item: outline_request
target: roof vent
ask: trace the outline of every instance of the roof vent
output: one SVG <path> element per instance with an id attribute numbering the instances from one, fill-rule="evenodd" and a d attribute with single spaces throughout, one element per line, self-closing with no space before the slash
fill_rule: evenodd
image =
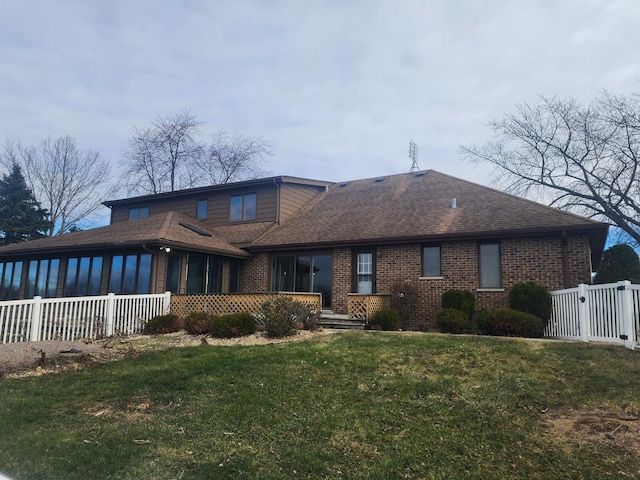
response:
<path id="1" fill-rule="evenodd" d="M 345 183 L 342 183 L 338 186 L 342 187 L 345 187 L 349 185 L 349 182 L 343 182 Z"/>
<path id="2" fill-rule="evenodd" d="M 456 198 L 452 198 L 451 203 L 451 208 L 454 209 L 457 207 L 457 203 Z"/>
<path id="3" fill-rule="evenodd" d="M 419 177 L 425 176 L 426 172 L 422 171 L 417 173 L 415 173 L 417 174 L 414 176 Z"/>
<path id="4" fill-rule="evenodd" d="M 190 224 L 179 222 L 179 225 L 184 227 L 202 236 L 208 237 L 212 237 L 211 233 L 210 233 L 195 226 Z"/>
<path id="5" fill-rule="evenodd" d="M 384 181 L 384 177 L 379 177 L 381 178 L 377 178 L 373 181 L 376 183 L 379 183 Z"/>

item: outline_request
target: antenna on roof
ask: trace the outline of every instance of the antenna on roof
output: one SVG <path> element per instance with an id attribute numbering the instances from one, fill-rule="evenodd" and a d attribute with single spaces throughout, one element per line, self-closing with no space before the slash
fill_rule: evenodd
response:
<path id="1" fill-rule="evenodd" d="M 410 169 L 410 172 L 416 172 L 420 171 L 420 169 L 418 165 L 418 150 L 419 152 L 418 145 L 412 140 L 410 140 L 409 145 L 409 156 L 412 160 L 412 165 Z"/>

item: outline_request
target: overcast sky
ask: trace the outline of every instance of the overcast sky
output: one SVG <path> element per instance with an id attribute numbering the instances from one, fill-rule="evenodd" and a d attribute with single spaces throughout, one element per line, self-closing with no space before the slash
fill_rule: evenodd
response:
<path id="1" fill-rule="evenodd" d="M 117 167 L 134 126 L 146 127 L 159 115 L 169 116 L 188 108 L 212 132 L 223 127 L 230 133 L 262 137 L 272 143 L 274 155 L 264 167 L 272 175 L 289 175 L 335 181 L 409 172 L 408 142 L 411 138 L 419 145 L 419 166 L 489 185 L 489 172 L 462 162 L 458 145 L 482 143 L 492 135 L 486 123 L 514 111 L 518 103 L 536 103 L 538 94 L 576 97 L 588 103 L 603 87 L 620 94 L 640 90 L 640 0 L 443 0 L 439 1 L 363 0 L 182 0 L 0 0 L 0 139 L 33 144 L 48 136 L 74 136 L 81 148 L 97 150 Z"/>

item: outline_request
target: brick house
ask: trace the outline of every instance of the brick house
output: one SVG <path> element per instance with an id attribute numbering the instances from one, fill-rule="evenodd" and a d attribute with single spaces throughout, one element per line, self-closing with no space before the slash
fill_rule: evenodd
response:
<path id="1" fill-rule="evenodd" d="M 516 283 L 532 280 L 553 290 L 591 282 L 591 273 L 602 252 L 607 237 L 607 225 L 430 170 L 337 183 L 281 176 L 110 201 L 103 203 L 111 209 L 111 225 L 0 248 L 0 300 L 46 296 L 71 296 L 88 294 L 170 292 L 177 294 L 288 291 L 322 292 L 324 309 L 346 315 L 350 295 L 371 296 L 388 293 L 395 284 L 408 281 L 420 292 L 413 328 L 425 328 L 432 324 L 445 289 L 467 289 L 476 295 L 478 310 L 506 305 L 509 288 Z"/>

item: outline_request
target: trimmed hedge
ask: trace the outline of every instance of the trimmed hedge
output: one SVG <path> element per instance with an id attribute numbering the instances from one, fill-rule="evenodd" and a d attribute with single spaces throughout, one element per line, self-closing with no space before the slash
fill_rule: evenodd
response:
<path id="1" fill-rule="evenodd" d="M 163 334 L 172 333 L 180 331 L 183 327 L 181 319 L 176 314 L 165 314 L 167 315 L 162 315 L 151 318 L 144 327 L 143 332 L 145 334 Z"/>
<path id="2" fill-rule="evenodd" d="M 400 317 L 397 311 L 392 309 L 381 309 L 376 312 L 371 319 L 370 324 L 373 328 L 378 327 L 380 330 L 389 331 L 397 330 L 398 329 Z"/>
<path id="3" fill-rule="evenodd" d="M 192 312 L 185 317 L 183 321 L 183 327 L 188 333 L 196 335 L 206 334 L 210 333 L 211 327 L 211 323 L 213 316 L 206 312 Z"/>
<path id="4" fill-rule="evenodd" d="M 441 332 L 455 334 L 463 333 L 470 329 L 470 322 L 467 316 L 463 311 L 451 308 L 446 308 L 436 313 L 436 323 Z"/>
<path id="5" fill-rule="evenodd" d="M 514 285 L 509 292 L 509 308 L 531 314 L 541 318 L 545 327 L 550 317 L 552 305 L 552 299 L 549 290 L 545 287 L 532 282 L 528 282 Z"/>
<path id="6" fill-rule="evenodd" d="M 453 309 L 461 311 L 466 315 L 468 320 L 470 321 L 475 311 L 475 298 L 472 292 L 464 290 L 448 290 L 443 293 L 441 299 L 443 309 Z"/>
<path id="7" fill-rule="evenodd" d="M 533 338 L 542 337 L 544 328 L 544 324 L 541 318 L 525 312 L 511 309 L 495 309 L 493 310 L 485 311 L 478 314 L 478 326 L 485 334 L 500 336 L 507 336 L 528 337 Z"/>
<path id="8" fill-rule="evenodd" d="M 254 316 L 249 313 L 241 312 L 242 313 L 237 313 L 213 317 L 210 323 L 210 331 L 213 336 L 219 338 L 231 338 L 245 336 L 255 333 L 256 329 Z"/>

